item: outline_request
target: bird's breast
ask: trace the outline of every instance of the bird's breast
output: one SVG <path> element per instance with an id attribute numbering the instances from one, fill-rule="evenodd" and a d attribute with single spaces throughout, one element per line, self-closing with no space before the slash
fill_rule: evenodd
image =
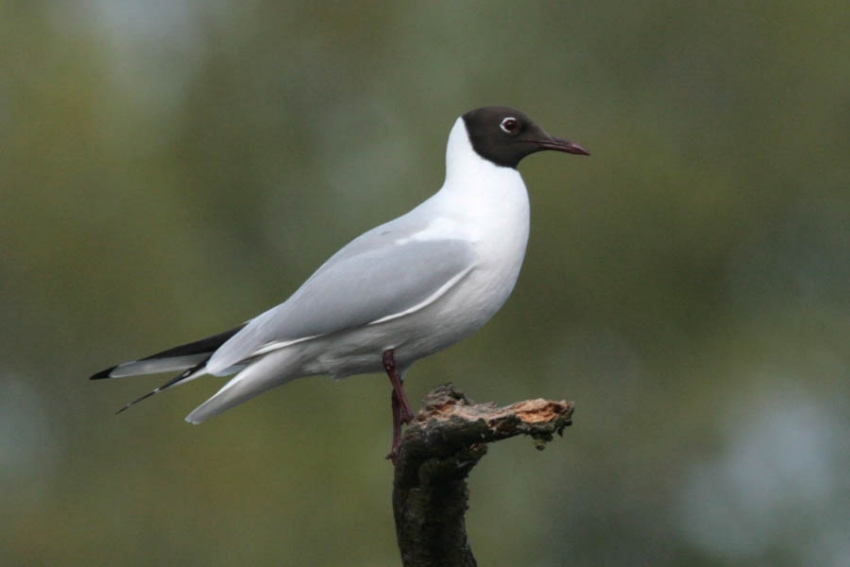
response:
<path id="1" fill-rule="evenodd" d="M 456 213 L 452 216 L 456 230 L 472 245 L 475 255 L 474 267 L 462 283 L 447 296 L 442 309 L 441 318 L 461 332 L 469 335 L 489 320 L 503 305 L 512 291 L 519 275 L 525 253 L 529 235 L 529 205 L 527 191 L 519 173 L 512 169 L 499 168 L 495 176 L 482 175 L 478 183 L 465 186 L 465 190 L 455 195 L 450 207 Z"/>
<path id="2" fill-rule="evenodd" d="M 335 336 L 333 341 L 316 342 L 315 365 L 305 369 L 312 373 L 329 373 L 338 377 L 364 372 L 380 371 L 380 353 L 388 349 L 395 349 L 398 366 L 404 369 L 418 359 L 444 349 L 478 330 L 502 307 L 514 288 L 524 257 L 529 234 L 529 206 L 527 192 L 518 171 L 499 168 L 499 176 L 494 180 L 486 175 L 477 179 L 480 183 L 468 184 L 458 192 L 446 187 L 419 211 L 431 219 L 421 230 L 404 238 L 412 240 L 464 239 L 474 250 L 474 264 L 460 281 L 438 299 L 412 314 L 359 328 Z"/>

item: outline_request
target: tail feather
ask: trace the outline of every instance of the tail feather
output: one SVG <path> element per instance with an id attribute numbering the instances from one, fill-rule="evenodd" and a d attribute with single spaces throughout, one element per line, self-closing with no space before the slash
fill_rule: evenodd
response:
<path id="1" fill-rule="evenodd" d="M 209 337 L 162 351 L 144 358 L 123 363 L 103 370 L 91 376 L 90 379 L 95 380 L 178 371 L 183 371 L 159 387 L 136 399 L 119 409 L 116 413 L 121 413 L 138 403 L 174 386 L 185 383 L 205 374 L 207 362 L 215 351 L 230 338 L 242 329 L 244 324 Z"/>
<path id="2" fill-rule="evenodd" d="M 157 374 L 168 372 L 181 371 L 192 368 L 201 362 L 205 362 L 211 357 L 211 352 L 189 356 L 180 356 L 171 358 L 155 359 L 150 360 L 144 359 L 126 362 L 109 368 L 91 376 L 90 380 L 95 380 Z"/>
<path id="3" fill-rule="evenodd" d="M 273 352 L 245 367 L 215 394 L 194 410 L 186 417 L 186 421 L 193 424 L 197 424 L 261 394 L 275 387 L 293 380 L 303 375 L 300 371 L 300 356 L 298 351 L 290 351 L 285 349 Z"/>
<path id="4" fill-rule="evenodd" d="M 127 362 L 105 369 L 91 376 L 90 379 L 94 380 L 142 375 L 184 370 L 191 370 L 199 364 L 205 363 L 218 348 L 245 326 L 245 324 L 239 326 L 209 337 L 162 351 L 141 359 Z"/>

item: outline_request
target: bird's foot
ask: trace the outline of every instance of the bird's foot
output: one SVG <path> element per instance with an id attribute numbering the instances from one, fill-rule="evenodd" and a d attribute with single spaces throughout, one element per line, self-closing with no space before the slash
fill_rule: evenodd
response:
<path id="1" fill-rule="evenodd" d="M 396 390 L 393 390 L 391 397 L 392 416 L 393 424 L 393 432 L 391 452 L 386 456 L 395 466 L 397 457 L 399 452 L 402 439 L 402 427 L 413 420 L 413 415 L 408 411 L 406 415 L 404 407 Z"/>
<path id="2" fill-rule="evenodd" d="M 386 456 L 386 459 L 391 461 L 394 467 L 397 463 L 398 453 L 399 453 L 398 448 L 393 447 L 391 450 Z"/>

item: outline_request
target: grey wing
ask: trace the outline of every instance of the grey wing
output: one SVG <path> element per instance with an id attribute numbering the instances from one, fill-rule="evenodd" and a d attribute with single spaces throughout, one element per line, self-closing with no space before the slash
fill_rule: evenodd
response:
<path id="1" fill-rule="evenodd" d="M 260 315 L 217 350 L 206 367 L 211 374 L 228 374 L 228 370 L 259 354 L 303 340 L 394 318 L 417 310 L 431 303 L 463 279 L 473 269 L 475 256 L 471 245 L 466 241 L 454 239 L 426 240 L 398 239 L 394 233 L 367 233 L 349 244 L 324 264 L 284 303 Z"/>

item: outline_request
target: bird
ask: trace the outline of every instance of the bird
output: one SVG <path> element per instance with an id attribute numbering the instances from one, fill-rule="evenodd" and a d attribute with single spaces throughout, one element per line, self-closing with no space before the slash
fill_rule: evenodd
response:
<path id="1" fill-rule="evenodd" d="M 525 157 L 544 150 L 577 155 L 591 155 L 580 144 L 550 135 L 519 110 L 506 106 L 486 106 L 466 112 L 455 121 L 448 137 L 444 185 L 432 196 L 402 216 L 367 231 L 330 256 L 286 301 L 229 330 L 97 372 L 93 380 L 179 371 L 170 381 L 119 409 L 119 413 L 141 401 L 170 388 L 206 375 L 233 377 L 185 418 L 189 423 L 198 424 L 271 389 L 303 376 L 328 375 L 337 379 L 360 374 L 386 373 L 392 385 L 391 401 L 393 433 L 390 457 L 394 464 L 401 444 L 402 427 L 413 420 L 414 415 L 402 384 L 413 362 L 449 347 L 478 330 L 503 306 L 514 288 L 525 256 L 530 226 L 530 210 L 527 189 L 517 167 Z"/>

